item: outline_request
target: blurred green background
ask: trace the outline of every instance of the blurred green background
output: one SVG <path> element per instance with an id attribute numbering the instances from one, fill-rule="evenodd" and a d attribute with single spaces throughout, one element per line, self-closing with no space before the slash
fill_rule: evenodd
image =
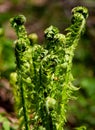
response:
<path id="1" fill-rule="evenodd" d="M 70 25 L 71 15 L 71 9 L 76 6 L 82 5 L 87 7 L 89 11 L 89 16 L 87 20 L 86 30 L 84 35 L 82 37 L 75 52 L 75 56 L 73 60 L 73 64 L 72 71 L 73 74 L 75 79 L 74 83 L 77 87 L 81 88 L 75 94 L 78 100 L 70 101 L 69 106 L 70 106 L 68 111 L 67 116 L 68 117 L 65 130 L 72 130 L 76 127 L 83 125 L 87 126 L 87 130 L 95 130 L 95 0 L 0 0 L 0 113 L 11 113 L 8 117 L 12 116 L 12 118 L 15 118 L 15 114 L 13 117 L 14 109 L 13 110 L 14 103 L 12 93 L 12 88 L 10 85 L 9 81 L 10 73 L 15 71 L 16 67 L 15 66 L 14 45 L 14 40 L 16 39 L 16 35 L 14 31 L 11 27 L 9 21 L 10 18 L 14 16 L 19 14 L 23 14 L 26 16 L 27 20 L 26 24 L 25 24 L 28 34 L 34 32 L 32 33 L 37 33 L 39 37 L 39 43 L 43 43 L 42 42 L 44 38 L 44 31 L 48 26 L 53 25 L 59 28 L 59 29 L 61 33 L 65 33 L 64 29 L 68 27 Z"/>

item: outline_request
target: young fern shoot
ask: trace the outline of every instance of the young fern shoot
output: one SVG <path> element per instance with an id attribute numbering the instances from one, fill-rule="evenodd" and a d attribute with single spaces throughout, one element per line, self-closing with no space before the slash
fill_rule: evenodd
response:
<path id="1" fill-rule="evenodd" d="M 77 88 L 73 86 L 72 81 L 73 81 L 73 77 L 71 72 L 72 64 L 72 60 L 74 55 L 74 51 L 77 45 L 81 35 L 84 32 L 86 20 L 88 16 L 88 10 L 84 7 L 78 6 L 80 7 L 75 7 L 72 11 L 73 16 L 72 17 L 71 22 L 71 26 L 65 30 L 69 32 L 66 35 L 60 34 L 58 29 L 56 27 L 52 26 L 51 26 L 45 30 L 45 38 L 44 45 L 42 46 L 38 44 L 37 43 L 37 35 L 35 34 L 30 34 L 28 37 L 24 26 L 25 18 L 23 15 L 20 15 L 15 17 L 11 19 L 11 24 L 15 30 L 17 34 L 18 38 L 15 43 L 15 52 L 17 68 L 17 81 L 16 87 L 17 94 L 16 99 L 17 103 L 19 97 L 19 102 L 17 105 L 18 112 L 20 113 L 20 129 L 23 130 L 31 130 L 29 129 L 36 130 L 64 130 L 64 126 L 66 121 L 66 113 L 69 100 L 73 97 L 72 92 L 78 89 Z"/>
<path id="2" fill-rule="evenodd" d="M 17 95 L 16 96 L 20 99 L 16 100 L 20 102 L 17 102 L 17 109 L 19 114 L 17 115 L 19 115 L 21 124 L 24 124 L 21 126 L 23 130 L 23 127 L 25 127 L 25 130 L 29 130 L 29 122 L 28 124 L 29 118 L 28 112 L 27 95 L 27 87 L 28 89 L 27 82 L 32 79 L 29 78 L 31 77 L 25 74 L 28 73 L 30 74 L 30 69 L 32 57 L 31 59 L 31 49 L 30 51 L 29 46 L 30 42 L 27 36 L 27 33 L 23 24 L 25 23 L 26 19 L 23 15 L 19 15 L 19 16 L 14 17 L 16 18 L 11 18 L 11 20 L 10 21 L 12 26 L 16 31 L 18 38 L 15 42 L 15 48 L 16 62 L 17 68 L 16 66 L 17 78 L 17 85 L 15 86 L 17 91 Z"/>

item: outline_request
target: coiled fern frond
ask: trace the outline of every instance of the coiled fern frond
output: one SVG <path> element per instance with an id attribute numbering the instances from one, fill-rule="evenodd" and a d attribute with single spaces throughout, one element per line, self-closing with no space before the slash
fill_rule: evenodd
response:
<path id="1" fill-rule="evenodd" d="M 81 34 L 83 34 L 85 27 L 86 20 L 88 16 L 88 10 L 84 7 L 82 7 L 78 6 L 80 7 L 75 7 L 72 11 L 73 16 L 72 17 L 71 21 L 71 25 L 67 30 L 66 28 L 67 34 L 65 35 L 61 34 L 57 28 L 53 26 L 51 26 L 45 30 L 45 39 L 44 43 L 45 43 L 43 46 L 39 45 L 37 39 L 37 35 L 35 34 L 31 34 L 28 36 L 24 26 L 25 18 L 23 15 L 20 15 L 15 17 L 10 20 L 12 26 L 15 30 L 17 34 L 18 38 L 15 43 L 15 52 L 17 68 L 16 74 L 17 73 L 16 85 L 15 85 L 17 93 L 15 93 L 17 104 L 17 109 L 19 114 L 21 125 L 20 124 L 20 129 L 29 130 L 31 129 L 36 130 L 62 130 L 64 129 L 64 125 L 66 121 L 66 116 L 67 106 L 69 101 L 73 96 L 73 91 L 77 90 L 77 88 L 73 86 L 72 81 L 73 81 L 73 77 L 71 72 L 72 64 L 72 60 L 74 55 L 74 51 L 78 43 Z"/>

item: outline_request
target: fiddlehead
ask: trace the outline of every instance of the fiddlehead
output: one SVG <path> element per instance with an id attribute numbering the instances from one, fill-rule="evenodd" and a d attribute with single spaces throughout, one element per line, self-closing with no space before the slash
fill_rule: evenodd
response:
<path id="1" fill-rule="evenodd" d="M 23 123 L 21 124 L 24 126 L 20 126 L 26 130 L 29 130 L 29 122 L 28 124 L 29 120 L 28 112 L 27 108 L 28 110 L 27 101 L 27 82 L 30 82 L 31 84 L 31 79 L 29 77 L 28 73 L 30 73 L 31 63 L 32 65 L 31 61 L 32 57 L 31 59 L 31 49 L 29 49 L 29 45 L 30 43 L 28 38 L 27 37 L 27 33 L 25 29 L 24 24 L 26 20 L 24 16 L 22 15 L 18 15 L 20 16 L 17 16 L 11 19 L 10 20 L 12 26 L 15 30 L 17 34 L 18 38 L 15 42 L 15 53 L 16 57 L 17 71 L 17 85 L 18 89 L 17 94 L 18 92 L 17 96 L 21 99 L 20 100 L 18 104 L 18 113 L 21 115 L 19 115 Z"/>
<path id="2" fill-rule="evenodd" d="M 69 31 L 66 36 L 66 48 L 64 49 L 65 53 L 64 61 L 66 65 L 67 64 L 65 76 L 64 80 L 63 89 L 62 95 L 62 99 L 64 103 L 64 106 L 67 106 L 68 102 L 69 101 L 65 99 L 69 99 L 73 96 L 72 95 L 73 90 L 77 90 L 76 89 L 73 85 L 72 83 L 73 79 L 73 77 L 71 73 L 72 64 L 72 60 L 74 55 L 74 51 L 78 43 L 80 37 L 83 32 L 83 31 L 85 28 L 86 20 L 88 16 L 88 10 L 86 8 L 82 7 L 76 7 L 72 10 L 73 16 L 71 21 L 71 25 L 67 30 Z M 63 118 L 59 119 L 62 120 L 62 119 Z M 60 123 L 59 125 L 61 125 Z M 64 93 L 65 92 L 67 93 Z M 60 129 L 60 126 L 59 127 Z"/>
<path id="3" fill-rule="evenodd" d="M 50 62 L 46 63 L 46 68 L 45 66 L 46 71 L 48 68 L 48 72 L 46 72 L 48 76 L 49 81 L 50 81 L 48 85 L 47 84 L 47 88 L 50 88 L 48 95 L 51 97 L 49 98 L 54 98 L 55 101 L 56 99 L 56 111 L 54 108 L 51 113 L 52 121 L 55 121 L 52 123 L 57 125 L 53 128 L 57 130 L 63 130 L 63 126 L 66 120 L 66 115 L 67 105 L 70 98 L 72 98 L 72 93 L 75 89 L 76 90 L 78 89 L 74 87 L 72 83 L 73 79 L 73 77 L 71 73 L 72 61 L 72 59 L 74 55 L 74 50 L 78 43 L 80 37 L 85 27 L 86 19 L 88 15 L 88 12 L 86 8 L 82 7 L 77 7 L 72 10 L 73 16 L 71 21 L 71 25 L 67 30 L 69 31 L 66 36 L 59 34 L 57 29 L 53 28 L 53 26 L 49 27 L 45 32 L 46 42 L 46 48 L 50 53 L 50 59 L 53 55 L 53 57 L 56 57 L 56 62 L 57 60 L 55 67 L 53 66 L 54 67 L 49 66 Z M 58 120 L 53 120 L 57 117 Z M 51 70 L 52 67 L 54 71 Z M 49 61 L 51 60 L 47 60 L 45 61 Z M 52 63 L 53 65 L 53 60 Z M 44 62 L 44 59 L 43 60 Z"/>
<path id="4" fill-rule="evenodd" d="M 71 22 L 71 26 L 67 29 L 65 29 L 69 32 L 65 35 L 59 33 L 59 31 L 56 27 L 52 26 L 45 30 L 45 45 L 43 46 L 37 44 L 37 36 L 34 34 L 30 34 L 28 37 L 23 24 L 25 20 L 24 16 L 21 15 L 11 19 L 11 23 L 14 28 L 16 31 L 18 38 L 16 42 L 15 50 L 16 54 L 17 70 L 17 84 L 19 92 L 19 96 L 22 103 L 23 109 L 24 121 L 26 121 L 25 130 L 29 130 L 29 126 L 31 123 L 32 125 L 33 130 L 63 130 L 63 127 L 66 121 L 66 114 L 68 101 L 72 98 L 72 94 L 75 89 L 76 91 L 76 88 L 72 85 L 73 77 L 71 71 L 72 64 L 72 60 L 74 55 L 74 51 L 76 47 L 80 37 L 83 32 L 84 29 L 87 16 L 88 16 L 87 9 L 83 7 L 77 7 L 72 10 L 73 16 Z M 28 118 L 32 113 L 32 119 Z M 28 121 L 30 121 L 30 124 L 29 123 Z"/>

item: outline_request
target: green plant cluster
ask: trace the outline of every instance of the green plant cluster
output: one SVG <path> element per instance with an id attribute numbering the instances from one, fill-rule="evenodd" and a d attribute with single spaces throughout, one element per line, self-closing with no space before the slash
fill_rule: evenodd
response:
<path id="1" fill-rule="evenodd" d="M 18 126 L 15 124 L 13 127 L 11 121 L 7 118 L 9 117 L 6 117 L 5 113 L 3 113 L 1 114 L 0 112 L 0 130 L 17 130 Z"/>
<path id="2" fill-rule="evenodd" d="M 9 76 L 9 73 L 13 72 L 15 69 L 15 65 L 14 60 L 15 62 L 14 49 L 13 50 L 12 45 L 13 41 L 5 37 L 4 31 L 3 27 L 0 27 L 0 79 L 2 77 L 6 77 L 8 80 Z"/>
<path id="3" fill-rule="evenodd" d="M 26 19 L 23 15 L 19 15 L 15 17 L 10 20 L 12 26 L 15 30 L 18 38 L 15 42 L 15 47 L 16 65 L 17 65 L 16 69 L 16 73 L 11 75 L 11 81 L 13 85 L 14 83 L 14 93 L 16 102 L 16 106 L 18 114 L 20 121 L 20 128 L 18 129 L 27 130 L 31 130 L 29 129 L 38 130 L 62 130 L 64 129 L 64 125 L 66 121 L 66 116 L 67 106 L 70 99 L 73 98 L 73 92 L 78 89 L 77 88 L 73 86 L 72 81 L 73 81 L 73 77 L 71 71 L 72 64 L 72 60 L 74 55 L 74 51 L 81 35 L 84 31 L 86 20 L 88 16 L 88 12 L 86 8 L 84 7 L 75 7 L 72 11 L 73 16 L 72 17 L 71 21 L 71 25 L 67 30 L 66 28 L 67 34 L 65 35 L 61 34 L 57 28 L 53 26 L 51 26 L 45 30 L 45 37 L 44 44 L 43 46 L 38 44 L 38 39 L 36 34 L 31 34 L 28 36 L 24 26 Z"/>

